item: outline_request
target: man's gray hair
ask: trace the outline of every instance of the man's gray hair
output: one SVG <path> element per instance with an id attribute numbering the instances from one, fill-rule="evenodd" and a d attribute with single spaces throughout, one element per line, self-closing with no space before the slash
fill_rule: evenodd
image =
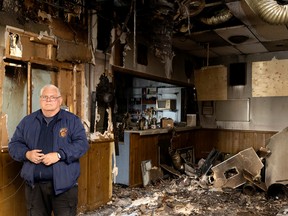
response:
<path id="1" fill-rule="evenodd" d="M 57 90 L 58 97 L 59 96 L 61 96 L 61 93 L 58 87 L 52 84 L 48 84 L 44 86 L 43 86 L 40 91 L 40 95 L 42 95 L 43 91 L 48 88 L 53 88 Z"/>

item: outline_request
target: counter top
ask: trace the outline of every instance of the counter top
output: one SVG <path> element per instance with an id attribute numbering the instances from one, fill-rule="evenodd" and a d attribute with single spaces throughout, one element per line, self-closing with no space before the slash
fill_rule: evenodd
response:
<path id="1" fill-rule="evenodd" d="M 138 133 L 140 136 L 145 135 L 149 135 L 160 134 L 167 133 L 173 129 L 171 128 L 158 128 L 156 129 L 137 130 L 125 130 L 125 132 L 130 133 Z M 193 130 L 201 128 L 199 127 L 193 127 L 187 126 L 185 127 L 176 127 L 172 128 L 177 132 Z"/>

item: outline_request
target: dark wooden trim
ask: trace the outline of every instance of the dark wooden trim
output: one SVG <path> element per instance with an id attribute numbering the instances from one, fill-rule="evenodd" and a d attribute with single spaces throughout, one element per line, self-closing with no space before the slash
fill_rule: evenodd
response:
<path id="1" fill-rule="evenodd" d="M 146 74 L 148 73 L 141 72 L 134 70 L 121 67 L 114 65 L 111 66 L 113 73 L 121 73 L 129 75 L 140 78 L 156 81 L 164 83 L 167 83 L 179 86 L 186 87 L 193 87 L 194 85 L 190 83 L 183 82 L 175 80 L 173 80 L 163 77 L 156 76 L 151 74 Z"/>

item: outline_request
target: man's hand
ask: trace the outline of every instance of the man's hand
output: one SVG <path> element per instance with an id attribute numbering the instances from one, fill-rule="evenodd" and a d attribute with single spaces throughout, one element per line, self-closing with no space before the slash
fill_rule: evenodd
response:
<path id="1" fill-rule="evenodd" d="M 27 151 L 26 154 L 26 158 L 32 162 L 33 163 L 38 164 L 42 162 L 44 155 L 42 152 L 42 150 L 38 149 L 34 149 L 36 150 Z"/>
<path id="2" fill-rule="evenodd" d="M 58 157 L 57 152 L 52 152 L 47 154 L 46 154 L 43 156 L 42 163 L 46 165 L 47 166 L 51 165 L 59 161 L 60 159 Z"/>

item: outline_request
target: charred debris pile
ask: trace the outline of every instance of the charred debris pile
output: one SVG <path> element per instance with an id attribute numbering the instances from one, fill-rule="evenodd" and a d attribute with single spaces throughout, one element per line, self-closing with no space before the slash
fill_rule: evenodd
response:
<path id="1" fill-rule="evenodd" d="M 158 172 L 163 173 L 163 178 L 169 176 L 180 177 L 184 175 L 197 179 L 202 188 L 214 188 L 215 190 L 236 189 L 241 189 L 243 193 L 249 194 L 253 194 L 258 191 L 265 192 L 268 197 L 288 196 L 288 191 L 286 186 L 288 183 L 288 174 L 287 170 L 288 158 L 288 147 L 287 143 L 288 135 L 288 128 L 284 129 L 267 140 L 265 147 L 261 147 L 257 152 L 251 147 L 243 150 L 234 155 L 221 152 L 216 149 L 212 149 L 207 158 L 202 159 L 195 163 L 194 148 L 177 149 L 173 148 L 173 140 L 177 138 L 177 134 L 173 132 L 168 150 L 170 158 L 164 163 L 159 162 L 161 169 L 157 168 L 153 169 L 150 161 L 143 161 L 141 166 L 144 186 L 156 180 L 160 176 Z"/>
<path id="2" fill-rule="evenodd" d="M 206 159 L 202 159 L 195 163 L 193 153 L 193 148 L 177 150 L 173 148 L 173 141 L 168 150 L 170 157 L 170 163 L 160 163 L 160 167 L 153 166 L 149 160 L 141 162 L 141 166 L 143 181 L 143 186 L 139 187 L 129 187 L 117 184 L 113 185 L 113 191 L 112 200 L 105 205 L 92 212 L 86 213 L 82 213 L 79 215 L 128 215 L 136 216 L 141 215 L 174 215 L 179 216 L 188 215 L 243 216 L 281 216 L 288 215 L 287 183 L 288 179 L 287 165 L 288 159 L 288 145 L 286 144 L 288 135 L 288 129 L 284 129 L 267 140 L 266 146 L 260 149 L 256 152 L 253 148 L 247 148 L 233 155 L 225 154 L 213 148 Z"/>

